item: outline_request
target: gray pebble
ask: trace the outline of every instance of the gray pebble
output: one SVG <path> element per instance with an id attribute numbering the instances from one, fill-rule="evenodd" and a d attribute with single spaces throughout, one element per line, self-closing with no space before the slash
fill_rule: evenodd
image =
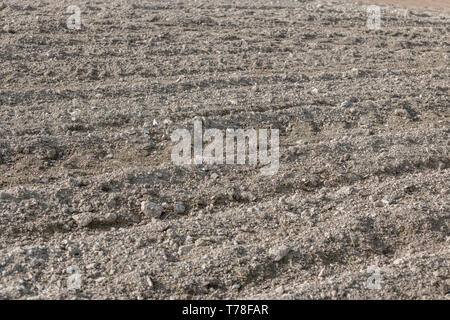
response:
<path id="1" fill-rule="evenodd" d="M 156 218 L 160 217 L 163 211 L 163 208 L 159 205 L 155 203 L 148 201 L 142 201 L 141 204 L 141 211 L 147 216 Z"/>
<path id="2" fill-rule="evenodd" d="M 191 251 L 192 247 L 193 249 L 193 244 L 189 244 L 181 246 L 180 245 L 178 252 L 180 255 L 185 254 L 186 254 Z"/>
<path id="3" fill-rule="evenodd" d="M 273 258 L 274 261 L 279 261 L 281 260 L 289 254 L 290 249 L 289 247 L 285 245 L 281 245 L 281 246 L 273 248 L 272 247 L 269 251 L 269 255 Z"/>
<path id="4" fill-rule="evenodd" d="M 353 104 L 349 101 L 345 101 L 341 103 L 340 106 L 341 107 L 348 107 L 352 105 Z"/>
<path id="5" fill-rule="evenodd" d="M 392 197 L 387 196 L 383 198 L 382 201 L 384 204 L 389 205 L 394 204 L 394 199 L 393 201 Z"/>
<path id="6" fill-rule="evenodd" d="M 12 199 L 12 196 L 9 194 L 5 192 L 0 192 L 0 201 L 3 200 L 8 200 Z"/>
<path id="7" fill-rule="evenodd" d="M 175 213 L 182 214 L 184 213 L 186 209 L 185 206 L 183 202 L 179 202 L 174 205 L 174 209 L 173 209 Z"/>
<path id="8" fill-rule="evenodd" d="M 115 213 L 111 212 L 112 213 L 108 213 L 104 216 L 103 221 L 107 223 L 112 223 L 116 221 L 117 219 L 117 215 Z"/>
<path id="9" fill-rule="evenodd" d="M 73 216 L 73 218 L 79 226 L 84 227 L 88 226 L 93 220 L 93 218 L 91 214 L 89 213 L 83 213 Z"/>

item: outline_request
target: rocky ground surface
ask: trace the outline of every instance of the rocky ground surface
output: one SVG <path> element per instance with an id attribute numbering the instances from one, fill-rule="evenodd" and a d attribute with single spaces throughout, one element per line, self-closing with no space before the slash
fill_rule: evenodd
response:
<path id="1" fill-rule="evenodd" d="M 382 6 L 382 30 L 367 30 L 366 5 L 340 1 L 86 1 L 80 4 L 82 30 L 69 30 L 66 25 L 68 1 L 7 1 L 0 3 L 0 299 L 204 299 L 311 299 L 450 299 L 449 183 L 450 179 L 449 134 L 449 10 L 411 9 L 406 13 L 398 7 Z M 205 128 L 278 128 L 280 132 L 280 168 L 274 176 L 263 176 L 256 165 L 174 165 L 171 160 L 171 133 L 178 128 L 192 129 L 194 119 L 202 120 Z"/>

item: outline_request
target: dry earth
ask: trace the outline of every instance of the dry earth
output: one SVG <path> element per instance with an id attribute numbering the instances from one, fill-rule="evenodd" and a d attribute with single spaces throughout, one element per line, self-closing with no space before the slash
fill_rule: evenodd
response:
<path id="1" fill-rule="evenodd" d="M 383 6 L 382 30 L 366 29 L 366 5 L 339 1 L 75 1 L 81 8 L 82 30 L 66 28 L 68 1 L 11 1 L 0 5 L 0 299 L 182 299 L 186 298 L 377 299 L 450 299 L 449 175 L 449 14 L 446 10 L 410 9 L 407 15 L 396 7 Z M 171 133 L 178 128 L 192 129 L 194 119 L 202 119 L 205 128 L 280 128 L 280 166 L 276 175 L 262 176 L 257 165 L 207 165 L 177 166 L 171 162 Z M 140 208 L 144 200 L 160 205 L 164 211 L 159 218 L 148 217 Z M 381 290 L 367 288 L 367 280 L 377 276 L 366 269 L 378 265 Z M 67 287 L 78 273 L 82 282 L 79 291 Z"/>
<path id="2" fill-rule="evenodd" d="M 450 9 L 450 0 L 357 0 L 357 1 L 369 4 L 380 5 L 386 4 L 391 5 L 397 5 L 406 8 L 422 8 L 445 9 Z"/>

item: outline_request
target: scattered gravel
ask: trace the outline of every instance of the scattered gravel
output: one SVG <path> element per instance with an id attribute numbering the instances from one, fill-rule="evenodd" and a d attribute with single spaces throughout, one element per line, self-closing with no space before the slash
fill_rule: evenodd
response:
<path id="1" fill-rule="evenodd" d="M 68 30 L 65 26 L 69 2 L 8 0 L 0 8 L 0 239 L 0 299 L 246 299 L 253 298 L 304 299 L 448 299 L 450 295 L 449 197 L 450 183 L 448 77 L 448 11 L 412 8 L 406 19 L 396 13 L 396 7 L 383 6 L 382 30 L 366 29 L 367 6 L 350 1 L 170 1 L 154 3 L 115 0 L 80 3 L 82 30 Z M 272 176 L 261 176 L 259 165 L 176 165 L 171 162 L 171 134 L 177 129 L 193 130 L 194 119 L 202 119 L 203 129 L 280 129 L 279 170 Z M 373 270 L 379 270 L 381 289 L 366 287 Z M 81 288 L 70 291 L 66 283 L 79 270 Z"/>

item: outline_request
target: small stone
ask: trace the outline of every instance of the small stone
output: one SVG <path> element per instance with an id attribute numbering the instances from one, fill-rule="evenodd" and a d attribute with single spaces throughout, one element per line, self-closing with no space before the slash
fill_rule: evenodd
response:
<path id="1" fill-rule="evenodd" d="M 394 266 L 395 265 L 398 265 L 402 263 L 403 263 L 403 259 L 399 258 L 393 261 Z"/>
<path id="2" fill-rule="evenodd" d="M 186 209 L 184 204 L 183 202 L 179 202 L 175 204 L 173 209 L 175 213 L 179 214 L 183 214 L 184 213 Z"/>
<path id="3" fill-rule="evenodd" d="M 80 249 L 77 244 L 72 244 L 70 245 L 69 245 L 67 249 L 69 254 L 72 256 L 75 256 L 80 255 L 81 251 L 80 253 Z"/>
<path id="4" fill-rule="evenodd" d="M 14 33 L 14 32 L 10 26 L 9 25 L 5 25 L 2 29 L 3 32 L 8 33 Z"/>
<path id="5" fill-rule="evenodd" d="M 318 275 L 318 278 L 322 278 L 326 275 L 325 270 L 326 270 L 324 266 L 320 271 Z"/>
<path id="6" fill-rule="evenodd" d="M 393 201 L 392 197 L 387 196 L 383 198 L 382 201 L 384 204 L 389 205 L 394 204 L 394 199 Z"/>
<path id="7" fill-rule="evenodd" d="M 117 219 L 117 214 L 116 214 L 112 212 L 111 212 L 109 213 L 108 213 L 104 216 L 103 221 L 107 223 L 112 223 L 116 221 Z"/>
<path id="8" fill-rule="evenodd" d="M 353 77 L 357 77 L 361 74 L 360 73 L 359 69 L 355 68 L 354 68 L 350 71 L 350 75 Z"/>
<path id="9" fill-rule="evenodd" d="M 211 239 L 205 238 L 200 238 L 195 241 L 195 245 L 198 246 L 206 246 L 212 243 Z"/>
<path id="10" fill-rule="evenodd" d="M 437 278 L 439 278 L 441 275 L 441 273 L 437 270 L 433 272 L 433 276 Z"/>
<path id="11" fill-rule="evenodd" d="M 149 201 L 142 201 L 141 204 L 141 211 L 147 216 L 156 218 L 160 217 L 163 211 L 163 208 L 159 205 Z"/>
<path id="12" fill-rule="evenodd" d="M 286 205 L 288 204 L 286 200 L 286 196 L 283 196 L 279 198 L 278 203 L 281 205 Z"/>
<path id="13" fill-rule="evenodd" d="M 3 200 L 8 200 L 12 199 L 12 196 L 9 194 L 5 192 L 0 192 L 0 201 Z"/>
<path id="14" fill-rule="evenodd" d="M 201 285 L 205 288 L 217 288 L 221 285 L 220 280 L 213 278 L 210 278 L 202 280 Z"/>
<path id="15" fill-rule="evenodd" d="M 146 276 L 146 280 L 149 287 L 150 288 L 152 289 L 154 286 L 152 279 L 148 276 Z"/>
<path id="16" fill-rule="evenodd" d="M 210 177 L 211 177 L 212 180 L 214 180 L 218 179 L 219 175 L 216 173 L 212 173 Z"/>
<path id="17" fill-rule="evenodd" d="M 440 161 L 439 162 L 437 168 L 441 171 L 446 169 L 446 164 L 444 162 Z"/>
<path id="18" fill-rule="evenodd" d="M 95 280 L 96 283 L 100 283 L 105 280 L 105 277 L 100 277 L 96 279 Z"/>
<path id="19" fill-rule="evenodd" d="M 275 293 L 279 295 L 282 295 L 285 291 L 284 287 L 282 286 L 278 286 L 280 287 L 276 288 Z"/>
<path id="20" fill-rule="evenodd" d="M 343 186 L 345 187 L 341 187 L 337 192 L 337 194 L 342 195 L 348 196 L 352 195 L 353 191 L 354 193 L 354 188 L 351 186 Z"/>
<path id="21" fill-rule="evenodd" d="M 353 104 L 349 101 L 345 101 L 341 103 L 340 106 L 341 107 L 348 107 L 352 105 Z"/>
<path id="22" fill-rule="evenodd" d="M 395 108 L 394 113 L 396 116 L 407 117 L 408 114 L 406 110 L 404 109 L 396 109 Z"/>
<path id="23" fill-rule="evenodd" d="M 375 207 L 383 207 L 384 205 L 382 201 L 377 201 L 374 203 Z"/>
<path id="24" fill-rule="evenodd" d="M 52 50 L 48 50 L 46 53 L 46 56 L 49 58 L 54 58 L 55 56 L 54 52 Z M 78 112 L 80 111 L 78 110 L 77 110 Z"/>
<path id="25" fill-rule="evenodd" d="M 180 245 L 178 252 L 181 255 L 186 254 L 192 250 L 193 246 L 193 244 L 189 244 L 181 246 Z"/>
<path id="26" fill-rule="evenodd" d="M 369 108 L 376 108 L 377 106 L 377 105 L 374 101 L 370 100 L 367 100 L 366 103 Z"/>
<path id="27" fill-rule="evenodd" d="M 272 247 L 269 251 L 269 254 L 275 262 L 276 261 L 280 261 L 285 257 L 287 256 L 290 250 L 290 248 L 289 247 L 285 245 L 281 245 L 281 246 L 273 248 Z"/>
<path id="28" fill-rule="evenodd" d="M 83 213 L 81 214 L 80 214 L 73 216 L 73 218 L 79 226 L 84 227 L 88 226 L 93 220 L 93 218 L 91 214 L 89 213 Z"/>

